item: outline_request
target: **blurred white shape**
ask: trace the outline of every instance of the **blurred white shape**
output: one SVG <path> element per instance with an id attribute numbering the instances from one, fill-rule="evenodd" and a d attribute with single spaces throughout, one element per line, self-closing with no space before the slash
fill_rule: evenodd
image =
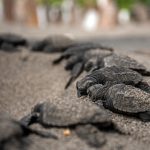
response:
<path id="1" fill-rule="evenodd" d="M 97 0 L 98 7 L 99 6 L 104 7 L 104 8 L 108 6 L 109 4 L 109 0 Z"/>
<path id="2" fill-rule="evenodd" d="M 47 22 L 46 15 L 46 11 L 45 7 L 41 5 L 42 6 L 38 6 L 37 9 L 37 15 L 38 19 L 39 27 L 42 28 L 46 27 L 48 23 Z"/>
<path id="3" fill-rule="evenodd" d="M 125 24 L 129 22 L 130 20 L 130 14 L 128 10 L 126 9 L 121 9 L 119 13 L 118 14 L 118 19 L 120 24 Z"/>
<path id="4" fill-rule="evenodd" d="M 92 31 L 97 29 L 98 24 L 100 17 L 98 13 L 95 9 L 90 9 L 90 11 L 89 9 L 85 15 L 84 19 L 83 20 L 83 28 L 87 31 Z"/>

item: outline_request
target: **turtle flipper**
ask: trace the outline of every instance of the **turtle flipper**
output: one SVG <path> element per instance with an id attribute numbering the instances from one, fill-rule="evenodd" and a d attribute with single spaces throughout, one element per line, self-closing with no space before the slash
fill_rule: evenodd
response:
<path id="1" fill-rule="evenodd" d="M 150 120 L 150 111 L 145 112 L 139 113 L 139 119 L 140 119 L 145 122 L 149 122 Z"/>
<path id="2" fill-rule="evenodd" d="M 37 122 L 38 118 L 38 114 L 36 113 L 32 113 L 30 114 L 29 114 L 25 116 L 22 118 L 21 117 L 20 123 L 25 126 L 28 126 L 32 124 Z"/>
<path id="3" fill-rule="evenodd" d="M 80 62 L 75 65 L 74 66 L 71 72 L 71 76 L 65 87 L 66 90 L 76 78 L 82 73 L 83 69 L 83 64 L 84 63 Z"/>

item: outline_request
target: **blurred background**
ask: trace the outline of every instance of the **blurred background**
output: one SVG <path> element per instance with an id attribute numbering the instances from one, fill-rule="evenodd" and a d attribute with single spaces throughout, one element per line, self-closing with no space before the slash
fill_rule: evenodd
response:
<path id="1" fill-rule="evenodd" d="M 150 45 L 150 32 L 149 28 L 150 24 L 150 0 L 0 0 L 0 32 L 13 32 L 27 36 L 39 37 L 43 37 L 47 36 L 51 34 L 66 34 L 80 37 L 89 38 L 100 41 L 106 45 L 111 46 L 118 49 L 126 49 L 130 50 L 137 49 L 149 49 Z"/>
<path id="2" fill-rule="evenodd" d="M 150 0 L 0 0 L 0 22 L 13 23 L 30 27 L 42 28 L 46 27 L 50 25 L 65 26 L 77 27 L 87 31 L 97 30 L 101 28 L 108 29 L 113 28 L 119 25 L 124 25 L 132 23 L 138 23 L 136 24 L 146 23 L 150 21 Z"/>

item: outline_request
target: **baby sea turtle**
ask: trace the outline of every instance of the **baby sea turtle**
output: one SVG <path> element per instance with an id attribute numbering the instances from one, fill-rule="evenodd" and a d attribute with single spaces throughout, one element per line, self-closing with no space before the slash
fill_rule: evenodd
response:
<path id="1" fill-rule="evenodd" d="M 128 68 L 136 71 L 142 74 L 143 75 L 149 75 L 150 77 L 150 71 L 147 70 L 145 66 L 139 63 L 135 60 L 127 56 L 114 54 L 107 57 L 105 57 L 102 59 L 102 63 L 101 66 L 104 67 L 118 66 Z"/>
<path id="2" fill-rule="evenodd" d="M 64 104 L 65 106 L 64 107 L 58 103 L 59 104 L 56 103 L 46 102 L 39 104 L 36 105 L 31 113 L 23 118 L 21 121 L 23 124 L 28 125 L 38 122 L 44 126 L 57 127 L 64 127 L 73 126 L 79 124 L 88 124 L 97 123 L 101 124 L 110 122 L 110 120 L 107 113 L 102 109 L 100 109 L 94 105 L 89 103 L 88 101 L 84 102 L 84 101 L 81 103 L 82 102 L 78 103 L 79 102 L 70 105 L 69 103 Z M 80 107 L 79 105 L 80 103 Z"/>
<path id="3" fill-rule="evenodd" d="M 76 86 L 77 88 L 77 92 L 79 97 L 83 95 L 87 95 L 87 89 L 91 86 L 97 84 L 103 84 L 103 85 L 107 82 L 114 84 L 115 83 L 122 83 L 134 85 L 138 84 L 143 79 L 142 75 L 141 75 L 135 71 L 134 71 L 130 69 L 116 66 L 111 66 L 113 67 L 108 67 L 104 68 L 94 71 L 90 74 L 84 77 L 84 78 L 77 82 Z"/>
<path id="4" fill-rule="evenodd" d="M 69 58 L 65 67 L 66 70 L 71 70 L 71 76 L 66 85 L 65 88 L 69 88 L 67 87 L 81 74 L 84 70 L 88 71 L 93 70 L 91 69 L 95 67 L 95 63 L 99 63 L 98 62 L 94 62 L 93 59 L 95 60 L 95 57 L 99 57 L 98 61 L 99 59 L 100 61 L 100 57 L 102 58 L 112 54 L 112 52 L 105 50 L 105 51 L 101 49 L 92 49 L 88 51 L 83 55 L 83 54 L 76 55 Z"/>
<path id="5" fill-rule="evenodd" d="M 113 51 L 113 49 L 108 47 L 102 46 L 101 44 L 92 42 L 84 41 L 82 42 L 78 42 L 71 46 L 63 52 L 61 56 L 55 60 L 54 61 L 53 63 L 55 64 L 60 63 L 63 59 L 67 59 L 71 57 L 72 56 L 82 54 L 83 57 L 84 53 L 92 49 L 97 49 Z"/>
<path id="6" fill-rule="evenodd" d="M 69 47 L 75 43 L 76 42 L 72 39 L 66 36 L 62 35 L 51 35 L 53 36 L 49 36 L 44 39 L 40 41 L 36 41 L 31 47 L 32 52 L 33 51 L 52 52 L 59 52 L 64 51 Z"/>
<path id="7" fill-rule="evenodd" d="M 112 111 L 116 113 L 123 114 L 136 117 L 142 120 L 143 121 L 150 121 L 150 94 L 140 89 L 130 85 L 120 84 L 118 84 L 110 86 L 97 84 L 97 85 L 92 86 L 88 89 L 88 93 L 91 98 L 95 100 L 102 100 L 105 107 Z"/>
<path id="8" fill-rule="evenodd" d="M 71 83 L 85 70 L 88 71 L 90 71 L 92 67 L 93 68 L 95 64 L 93 63 L 98 63 L 97 61 L 95 62 L 91 61 L 95 58 L 99 57 L 99 59 L 96 59 L 94 60 L 100 60 L 100 58 L 102 58 L 108 56 L 112 54 L 112 50 L 111 48 L 107 48 L 102 46 L 98 43 L 84 42 L 86 43 L 82 42 L 84 43 L 79 43 L 76 45 L 69 48 L 57 59 L 52 63 L 57 64 L 64 59 L 67 59 L 67 63 L 65 67 L 66 70 L 71 70 L 71 76 L 66 85 L 65 88 L 68 88 Z"/>
<path id="9" fill-rule="evenodd" d="M 89 101 L 85 100 L 81 100 L 77 99 L 70 102 L 70 99 L 66 99 L 66 101 L 62 100 L 58 101 L 52 100 L 39 104 L 36 105 L 31 113 L 23 118 L 21 121 L 24 125 L 29 125 L 33 123 L 38 123 L 48 128 L 49 127 L 62 128 L 66 127 L 75 132 L 80 138 L 84 140 L 91 146 L 97 147 L 101 147 L 105 142 L 105 138 L 101 135 L 103 135 L 99 129 L 99 128 L 103 128 L 118 132 L 121 133 L 116 128 L 109 115 L 105 110 L 105 109 L 100 108 Z M 96 141 L 93 140 L 95 139 Z"/>
<path id="10" fill-rule="evenodd" d="M 44 137 L 48 137 L 56 139 L 56 136 L 53 135 L 49 133 L 42 133 L 41 131 L 37 131 L 29 128 L 30 127 L 25 126 L 18 121 L 15 120 L 4 114 L 0 114 L 0 123 L 1 121 L 0 126 L 0 149 L 3 149 L 8 143 L 14 141 L 12 142 L 16 141 L 18 143 L 23 144 L 23 140 L 25 136 L 26 137 L 31 134 L 33 134 Z"/>
<path id="11" fill-rule="evenodd" d="M 27 40 L 24 38 L 18 35 L 10 33 L 6 33 L 4 34 L 0 34 L 0 49 L 3 50 L 8 51 L 12 51 L 16 50 L 16 47 L 21 46 L 26 46 L 27 44 Z"/>

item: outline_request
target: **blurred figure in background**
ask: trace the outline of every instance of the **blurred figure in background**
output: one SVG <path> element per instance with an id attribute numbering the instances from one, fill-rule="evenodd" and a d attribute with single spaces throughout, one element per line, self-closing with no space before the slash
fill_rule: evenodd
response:
<path id="1" fill-rule="evenodd" d="M 75 9 L 75 0 L 63 0 L 62 5 L 62 19 L 65 24 L 74 24 L 76 19 L 76 18 L 75 14 L 76 16 Z"/>
<path id="2" fill-rule="evenodd" d="M 118 18 L 117 17 L 118 11 L 117 6 L 115 0 L 97 0 L 97 2 L 101 16 L 100 25 L 105 28 L 115 27 L 116 26 L 118 22 Z"/>
<path id="3" fill-rule="evenodd" d="M 15 4 L 13 3 L 16 1 L 12 0 L 3 0 L 3 4 L 4 8 L 3 11 L 4 9 L 4 17 L 6 22 L 13 22 L 15 19 L 14 8 Z"/>
<path id="4" fill-rule="evenodd" d="M 5 21 L 10 22 L 14 22 L 16 21 L 29 26 L 37 27 L 38 25 L 37 15 L 36 10 L 36 0 L 3 0 L 4 13 L 4 17 Z"/>

